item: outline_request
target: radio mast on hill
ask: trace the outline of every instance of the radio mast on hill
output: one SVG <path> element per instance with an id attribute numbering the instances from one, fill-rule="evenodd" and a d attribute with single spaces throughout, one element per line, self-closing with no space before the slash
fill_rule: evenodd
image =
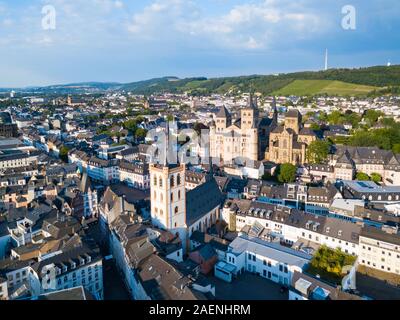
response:
<path id="1" fill-rule="evenodd" d="M 328 69 L 328 49 L 326 49 L 325 56 L 325 66 L 324 70 L 327 71 Z"/>

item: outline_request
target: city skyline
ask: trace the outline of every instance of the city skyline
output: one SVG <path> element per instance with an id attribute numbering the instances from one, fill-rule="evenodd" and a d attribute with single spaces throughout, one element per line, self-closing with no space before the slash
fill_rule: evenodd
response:
<path id="1" fill-rule="evenodd" d="M 0 2 L 0 42 L 4 50 L 0 66 L 3 76 L 0 82 L 0 87 L 15 87 L 40 86 L 92 81 L 125 83 L 165 76 L 176 76 L 181 78 L 197 76 L 212 78 L 216 77 L 323 70 L 325 49 L 329 49 L 329 67 L 360 67 L 376 65 L 397 64 L 400 51 L 398 34 L 394 32 L 400 25 L 395 14 L 400 5 L 397 1 L 352 1 L 356 20 L 354 29 L 344 29 L 342 23 L 346 14 L 342 10 L 348 3 L 344 1 L 329 2 L 322 5 L 316 1 L 308 0 L 292 3 L 288 1 L 204 1 L 152 0 L 136 2 L 104 0 L 80 1 L 55 0 L 11 3 Z M 52 6 L 56 12 L 55 29 L 44 30 L 42 23 L 47 11 L 42 11 L 44 6 Z"/>

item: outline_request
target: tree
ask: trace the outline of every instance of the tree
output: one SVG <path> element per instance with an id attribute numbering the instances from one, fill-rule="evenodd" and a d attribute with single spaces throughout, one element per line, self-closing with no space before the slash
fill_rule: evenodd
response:
<path id="1" fill-rule="evenodd" d="M 383 112 L 370 109 L 365 112 L 364 117 L 365 121 L 371 126 L 375 125 L 379 118 L 385 114 Z"/>
<path id="2" fill-rule="evenodd" d="M 128 120 L 123 123 L 123 127 L 128 130 L 132 132 L 132 133 L 136 132 L 137 128 L 137 123 L 135 119 L 130 119 L 132 120 Z"/>
<path id="3" fill-rule="evenodd" d="M 310 129 L 314 130 L 312 131 L 317 131 L 321 130 L 321 126 L 320 125 L 316 123 L 312 123 L 310 127 Z"/>
<path id="4" fill-rule="evenodd" d="M 145 138 L 147 134 L 147 130 L 146 130 L 142 128 L 138 128 L 135 133 L 135 135 L 137 138 L 141 138 L 143 139 Z"/>
<path id="5" fill-rule="evenodd" d="M 309 163 L 320 163 L 326 160 L 328 156 L 330 149 L 330 143 L 327 141 L 319 140 L 318 140 L 311 142 L 307 149 L 307 159 Z"/>
<path id="6" fill-rule="evenodd" d="M 60 159 L 64 161 L 64 162 L 68 162 L 68 153 L 70 149 L 66 146 L 64 145 L 62 145 L 60 149 L 59 155 Z"/>
<path id="7" fill-rule="evenodd" d="M 378 183 L 382 181 L 382 176 L 380 174 L 376 173 L 371 173 L 371 177 L 370 175 L 372 181 L 375 181 L 373 182 Z"/>
<path id="8" fill-rule="evenodd" d="M 286 164 L 282 164 L 279 166 L 278 181 L 285 183 L 295 182 L 296 174 L 297 169 L 295 165 L 288 163 L 284 163 Z"/>
<path id="9" fill-rule="evenodd" d="M 394 144 L 392 148 L 392 151 L 396 154 L 400 153 L 400 144 L 398 143 L 396 144 Z"/>
<path id="10" fill-rule="evenodd" d="M 356 179 L 362 181 L 368 181 L 370 180 L 369 176 L 365 173 L 361 172 L 358 172 L 356 175 Z"/>

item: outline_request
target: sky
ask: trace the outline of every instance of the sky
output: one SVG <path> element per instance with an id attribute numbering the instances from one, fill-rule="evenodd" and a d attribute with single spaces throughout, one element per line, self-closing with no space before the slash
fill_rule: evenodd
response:
<path id="1" fill-rule="evenodd" d="M 20 87 L 95 81 L 124 83 L 164 76 L 190 77 L 195 76 L 215 77 L 288 72 L 323 69 L 325 49 L 329 49 L 329 67 L 356 67 L 392 64 L 400 64 L 400 1 L 394 0 L 183 0 L 0 0 L 0 87 Z M 350 5 L 354 11 L 347 11 L 345 5 Z"/>

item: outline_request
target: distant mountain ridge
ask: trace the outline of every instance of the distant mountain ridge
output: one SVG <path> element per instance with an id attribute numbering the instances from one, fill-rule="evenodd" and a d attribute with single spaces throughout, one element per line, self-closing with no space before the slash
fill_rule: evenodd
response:
<path id="1" fill-rule="evenodd" d="M 335 88 L 339 88 L 337 94 L 345 93 L 352 94 L 354 89 L 354 94 L 358 94 L 368 92 L 368 88 L 375 90 L 387 87 L 400 87 L 400 65 L 393 66 L 379 66 L 351 69 L 330 69 L 326 71 L 309 71 L 271 75 L 255 75 L 217 78 L 195 77 L 181 79 L 173 76 L 157 78 L 129 83 L 103 82 L 88 82 L 19 89 L 12 89 L 17 91 L 41 93 L 84 93 L 114 91 L 127 91 L 137 94 L 147 95 L 166 92 L 177 93 L 187 92 L 198 95 L 216 93 L 231 93 L 247 92 L 251 90 L 264 94 L 283 93 L 288 95 L 301 93 L 306 94 L 323 94 L 322 85 L 318 84 L 318 80 L 325 81 L 336 81 L 336 86 L 328 88 L 329 93 L 335 94 Z M 308 90 L 310 79 L 317 83 L 313 86 L 319 90 Z M 12 90 L 10 89 L 0 89 L 3 92 Z M 303 82 L 305 87 L 300 87 Z"/>

